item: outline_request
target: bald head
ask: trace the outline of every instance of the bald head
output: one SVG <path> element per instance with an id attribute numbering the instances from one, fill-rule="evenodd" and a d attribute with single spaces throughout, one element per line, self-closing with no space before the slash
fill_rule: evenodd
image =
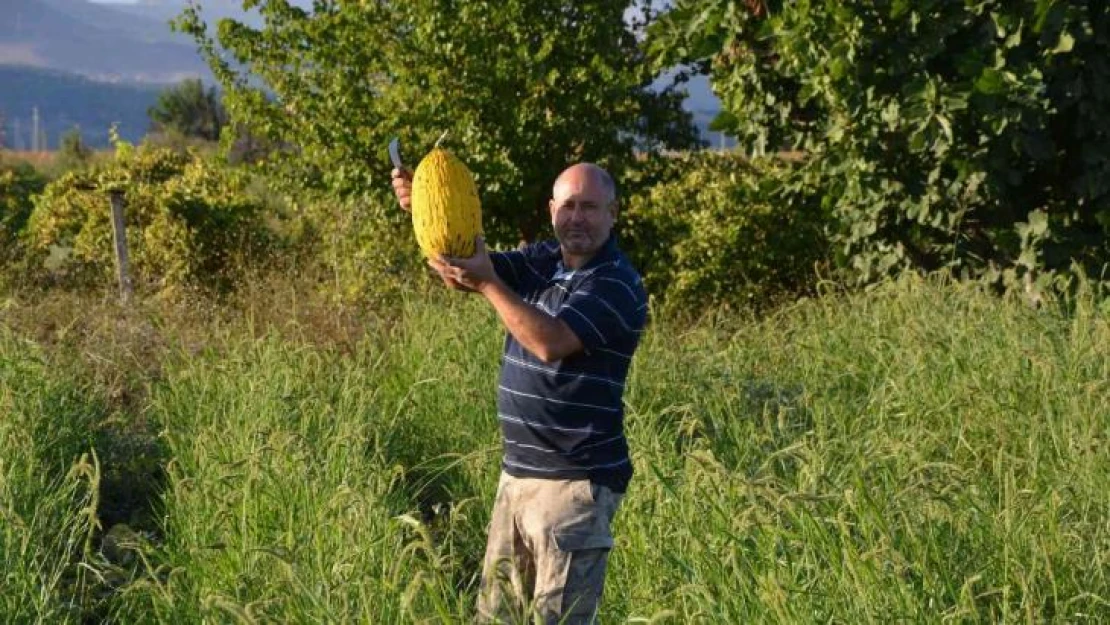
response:
<path id="1" fill-rule="evenodd" d="M 592 163 L 581 163 L 568 168 L 559 175 L 554 184 L 550 207 L 553 227 L 561 248 L 565 264 L 569 267 L 576 268 L 581 266 L 596 254 L 608 240 L 617 215 L 616 186 L 611 176 L 603 169 Z"/>
<path id="2" fill-rule="evenodd" d="M 606 170 L 593 163 L 578 163 L 564 170 L 557 178 L 553 186 L 553 197 L 559 197 L 561 192 L 565 195 L 567 186 L 577 189 L 586 189 L 592 186 L 604 194 L 606 206 L 611 204 L 617 199 L 617 192 L 614 180 Z"/>

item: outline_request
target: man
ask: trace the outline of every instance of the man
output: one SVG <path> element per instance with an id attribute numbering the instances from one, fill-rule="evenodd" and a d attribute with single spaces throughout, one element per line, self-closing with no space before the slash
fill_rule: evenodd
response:
<path id="1" fill-rule="evenodd" d="M 607 172 L 596 165 L 585 163 L 570 167 L 557 178 L 549 205 L 556 241 L 536 243 L 515 251 L 488 253 L 481 238 L 472 258 L 439 258 L 429 263 L 449 287 L 479 293 L 493 306 L 507 330 L 499 381 L 498 412 L 504 441 L 502 471 L 490 526 L 478 604 L 479 621 L 516 620 L 533 608 L 548 623 L 588 623 L 594 620 L 602 592 L 608 552 L 614 544 L 609 528 L 632 474 L 623 425 L 622 395 L 629 366 L 647 318 L 647 297 L 639 276 L 618 248 L 612 230 L 618 211 L 615 183 Z M 410 208 L 411 177 L 403 170 L 393 170 L 393 185 L 403 209 Z"/>

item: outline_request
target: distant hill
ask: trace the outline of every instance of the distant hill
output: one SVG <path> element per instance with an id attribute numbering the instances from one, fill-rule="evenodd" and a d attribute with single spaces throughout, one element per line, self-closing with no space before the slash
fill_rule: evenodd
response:
<path id="1" fill-rule="evenodd" d="M 136 2 L 112 2 L 111 8 L 145 18 L 159 21 L 164 23 L 180 14 L 189 0 L 140 0 Z M 246 12 L 242 11 L 242 0 L 200 0 L 203 18 L 210 23 L 225 17 L 231 17 L 257 27 L 261 22 L 257 11 Z M 307 9 L 311 9 L 311 0 L 291 0 L 291 4 Z"/>
<path id="2" fill-rule="evenodd" d="M 91 3 L 86 0 L 3 0 L 3 17 L 0 21 L 0 65 L 28 65 L 62 70 L 108 81 L 128 81 L 175 82 L 188 76 L 208 76 L 208 70 L 196 51 L 195 43 L 186 36 L 172 32 L 165 20 L 123 10 L 117 6 Z"/>
<path id="3" fill-rule="evenodd" d="M 171 31 L 168 22 L 185 6 L 185 0 L 147 0 L 134 4 L 103 4 L 80 0 L 0 0 L 0 134 L 3 147 L 29 149 L 32 144 L 34 109 L 38 109 L 40 128 L 45 131 L 48 147 L 56 148 L 62 133 L 79 126 L 86 141 L 99 148 L 108 145 L 108 128 L 118 122 L 121 136 L 134 142 L 142 138 L 149 126 L 147 111 L 161 90 L 188 77 L 198 77 L 213 85 L 211 73 L 200 57 L 191 38 Z M 206 20 L 242 14 L 240 0 L 201 0 Z"/>
<path id="4" fill-rule="evenodd" d="M 147 109 L 155 103 L 160 92 L 167 85 L 151 84 L 112 84 L 93 81 L 85 77 L 55 70 L 25 67 L 0 66 L 0 113 L 3 117 L 3 147 L 27 150 L 32 146 L 33 111 L 37 106 L 40 128 L 46 132 L 47 146 L 51 149 L 57 148 L 62 133 L 72 128 L 79 127 L 86 142 L 96 147 L 109 145 L 109 127 L 117 122 L 121 136 L 130 141 L 139 141 L 149 128 Z"/>

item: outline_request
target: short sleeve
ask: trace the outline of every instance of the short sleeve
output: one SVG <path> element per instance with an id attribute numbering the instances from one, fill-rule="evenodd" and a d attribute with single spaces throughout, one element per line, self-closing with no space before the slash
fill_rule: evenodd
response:
<path id="1" fill-rule="evenodd" d="M 520 292 L 523 283 L 522 277 L 527 269 L 525 265 L 527 259 L 521 250 L 512 250 L 504 252 L 490 252 L 489 255 L 495 271 L 500 279 L 515 292 Z"/>
<path id="2" fill-rule="evenodd" d="M 587 278 L 570 294 L 556 316 L 568 325 L 587 349 L 605 346 L 642 331 L 646 322 L 647 310 L 646 295 L 640 283 L 623 274 L 594 275 Z"/>

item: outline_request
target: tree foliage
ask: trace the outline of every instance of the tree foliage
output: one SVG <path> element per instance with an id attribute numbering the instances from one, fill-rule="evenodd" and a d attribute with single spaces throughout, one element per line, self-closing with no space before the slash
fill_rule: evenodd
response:
<path id="1" fill-rule="evenodd" d="M 75 169 L 87 165 L 91 160 L 94 154 L 93 150 L 86 142 L 80 128 L 74 127 L 62 135 L 56 159 L 56 166 L 64 170 Z"/>
<path id="2" fill-rule="evenodd" d="M 554 176 L 571 162 L 595 160 L 619 174 L 632 161 L 636 151 L 696 145 L 696 134 L 674 88 L 657 91 L 634 30 L 624 19 L 625 3 L 596 0 L 509 0 L 497 3 L 448 0 L 413 0 L 405 2 L 317 1 L 309 12 L 283 0 L 244 0 L 243 8 L 257 10 L 263 24 L 258 29 L 234 20 L 222 19 L 211 37 L 196 6 L 186 9 L 176 26 L 195 37 L 223 87 L 231 116 L 250 130 L 288 149 L 282 163 L 297 181 L 349 197 L 364 194 L 369 186 L 388 188 L 385 146 L 391 137 L 400 135 L 411 167 L 443 132 L 449 132 L 447 142 L 476 174 L 482 196 L 487 237 L 503 243 L 536 236 L 547 223 L 545 205 Z M 645 22 L 654 18 L 646 1 Z"/>
<path id="3" fill-rule="evenodd" d="M 160 93 L 156 104 L 149 109 L 148 113 L 154 130 L 175 132 L 185 137 L 216 141 L 220 139 L 222 129 L 226 125 L 227 117 L 218 92 L 214 86 L 206 90 L 200 79 L 186 79 L 179 84 Z"/>
<path id="4" fill-rule="evenodd" d="M 653 58 L 662 65 L 681 62 L 709 75 L 725 109 L 716 123 L 755 154 L 787 147 L 804 151 L 815 192 L 833 211 L 838 223 L 832 235 L 858 277 L 865 280 L 907 267 L 949 270 L 1006 282 L 1048 281 L 1051 273 L 1078 264 L 1097 276 L 1110 258 L 1110 14 L 1102 2 L 1045 0 L 883 1 L 879 2 L 680 0 L 651 31 Z"/>

